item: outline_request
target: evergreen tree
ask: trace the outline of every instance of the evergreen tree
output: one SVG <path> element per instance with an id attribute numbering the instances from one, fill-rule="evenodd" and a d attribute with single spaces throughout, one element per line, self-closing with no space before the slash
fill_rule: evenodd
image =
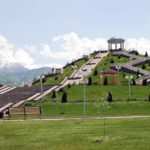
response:
<path id="1" fill-rule="evenodd" d="M 136 85 L 136 83 L 134 79 L 132 81 L 132 85 Z"/>
<path id="2" fill-rule="evenodd" d="M 104 83 L 102 84 L 107 85 L 108 85 L 108 80 L 106 76 L 104 79 Z"/>
<path id="3" fill-rule="evenodd" d="M 111 92 L 108 92 L 107 102 L 108 101 L 109 102 L 113 102 L 113 100 Z"/>
<path id="4" fill-rule="evenodd" d="M 145 56 L 146 57 L 148 57 L 148 53 L 146 51 Z"/>
<path id="5" fill-rule="evenodd" d="M 144 63 L 142 66 L 143 71 L 145 68 L 146 70 L 146 65 Z"/>
<path id="6" fill-rule="evenodd" d="M 110 62 L 110 63 L 114 63 L 113 57 Z"/>
<path id="7" fill-rule="evenodd" d="M 66 103 L 67 101 L 67 94 L 64 90 L 61 101 L 62 103 Z"/>
<path id="8" fill-rule="evenodd" d="M 92 78 L 91 75 L 88 79 L 88 85 L 92 85 Z"/>
<path id="9" fill-rule="evenodd" d="M 94 71 L 94 75 L 95 77 L 98 73 L 97 67 Z"/>
<path id="10" fill-rule="evenodd" d="M 72 87 L 70 86 L 72 85 L 68 84 L 68 89 Z"/>
<path id="11" fill-rule="evenodd" d="M 56 91 L 54 89 L 52 93 L 52 98 L 56 98 Z"/>
<path id="12" fill-rule="evenodd" d="M 147 86 L 147 79 L 143 79 L 142 85 L 145 86 Z"/>

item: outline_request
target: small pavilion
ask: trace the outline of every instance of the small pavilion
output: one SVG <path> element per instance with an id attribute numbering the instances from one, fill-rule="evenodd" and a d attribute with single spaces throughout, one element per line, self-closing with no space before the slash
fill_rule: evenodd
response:
<path id="1" fill-rule="evenodd" d="M 112 85 L 115 85 L 116 83 L 115 77 L 118 76 L 118 72 L 115 71 L 111 69 L 105 69 L 107 70 L 102 70 L 100 73 L 100 77 L 102 78 L 101 81 L 101 85 L 104 81 L 105 76 L 111 76 L 111 81 Z"/>
<path id="2" fill-rule="evenodd" d="M 114 37 L 110 38 L 107 42 L 108 42 L 108 49 L 109 51 L 116 50 L 124 50 L 124 44 L 125 40 L 121 38 L 115 38 Z M 115 47 L 113 50 L 113 45 L 115 45 Z"/>

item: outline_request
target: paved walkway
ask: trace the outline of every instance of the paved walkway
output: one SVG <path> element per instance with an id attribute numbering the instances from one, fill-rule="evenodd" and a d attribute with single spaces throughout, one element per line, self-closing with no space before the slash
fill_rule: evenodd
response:
<path id="1" fill-rule="evenodd" d="M 4 122 L 7 121 L 5 122 L 10 121 L 48 121 L 63 120 L 80 120 L 84 118 L 82 117 L 69 117 L 63 118 L 65 117 L 61 118 L 50 118 L 36 119 L 25 119 L 27 120 L 21 119 L 16 119 L 4 120 L 0 120 L 0 122 Z M 133 118 L 150 118 L 150 115 L 136 115 L 134 116 L 113 116 L 99 117 L 86 117 L 86 119 L 118 119 Z"/>

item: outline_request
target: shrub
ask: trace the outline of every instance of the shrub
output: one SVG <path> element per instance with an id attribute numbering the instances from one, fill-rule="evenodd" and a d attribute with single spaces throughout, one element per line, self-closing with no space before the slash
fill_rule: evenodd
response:
<path id="1" fill-rule="evenodd" d="M 56 75 L 55 80 L 58 80 L 58 77 Z"/>
<path id="2" fill-rule="evenodd" d="M 61 88 L 60 87 L 59 92 L 64 92 L 64 90 L 65 89 Z"/>
<path id="3" fill-rule="evenodd" d="M 27 104 L 26 102 L 24 106 L 32 106 L 32 104 L 28 102 Z"/>
<path id="4" fill-rule="evenodd" d="M 55 89 L 52 93 L 52 98 L 56 98 L 56 92 Z"/>
<path id="5" fill-rule="evenodd" d="M 114 63 L 113 57 L 110 62 L 110 63 Z"/>
<path id="6" fill-rule="evenodd" d="M 145 53 L 145 57 L 148 57 L 148 53 L 146 51 Z"/>
<path id="7" fill-rule="evenodd" d="M 88 85 L 92 85 L 92 78 L 91 75 L 88 79 Z"/>
<path id="8" fill-rule="evenodd" d="M 146 65 L 144 63 L 142 66 L 143 71 L 145 68 L 146 70 Z"/>
<path id="9" fill-rule="evenodd" d="M 139 55 L 138 50 L 137 52 L 136 50 L 135 55 Z"/>
<path id="10" fill-rule="evenodd" d="M 124 71 L 123 76 L 124 79 L 126 75 Z"/>
<path id="11" fill-rule="evenodd" d="M 147 79 L 143 79 L 142 85 L 145 86 L 147 86 Z"/>
<path id="12" fill-rule="evenodd" d="M 113 102 L 113 100 L 111 92 L 108 92 L 107 102 L 108 101 L 109 102 Z"/>
<path id="13" fill-rule="evenodd" d="M 72 87 L 70 86 L 72 85 L 68 84 L 68 89 Z"/>
<path id="14" fill-rule="evenodd" d="M 94 71 L 94 75 L 95 77 L 98 73 L 97 67 Z"/>
<path id="15" fill-rule="evenodd" d="M 136 85 L 136 83 L 134 79 L 132 81 L 132 85 Z"/>
<path id="16" fill-rule="evenodd" d="M 103 85 L 108 85 L 108 80 L 106 76 L 104 79 L 104 81 Z"/>
<path id="17" fill-rule="evenodd" d="M 67 94 L 64 90 L 61 101 L 62 103 L 66 103 L 67 101 Z"/>
<path id="18" fill-rule="evenodd" d="M 122 58 L 120 57 L 122 56 L 118 55 L 118 59 Z"/>

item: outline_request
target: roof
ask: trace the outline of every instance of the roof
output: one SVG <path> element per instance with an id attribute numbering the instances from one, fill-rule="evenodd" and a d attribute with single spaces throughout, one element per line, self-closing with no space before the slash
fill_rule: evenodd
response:
<path id="1" fill-rule="evenodd" d="M 125 41 L 124 39 L 120 38 L 111 37 L 107 42 L 110 43 L 121 43 Z"/>

